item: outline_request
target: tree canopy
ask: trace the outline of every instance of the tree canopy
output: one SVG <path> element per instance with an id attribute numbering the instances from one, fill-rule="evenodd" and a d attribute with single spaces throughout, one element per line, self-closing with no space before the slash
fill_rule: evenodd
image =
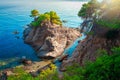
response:
<path id="1" fill-rule="evenodd" d="M 31 11 L 31 15 L 29 16 L 33 17 L 37 17 L 39 15 L 39 11 L 35 9 Z"/>
<path id="2" fill-rule="evenodd" d="M 108 52 L 105 50 L 99 50 L 98 54 L 100 54 L 100 55 L 97 59 L 96 61 L 92 62 L 88 62 L 83 66 L 78 65 L 80 64 L 73 64 L 73 65 L 68 67 L 66 72 L 64 73 L 65 75 L 63 79 L 64 80 L 119 80 L 120 78 L 119 73 L 120 75 L 120 68 L 119 70 L 120 64 L 119 66 L 120 62 L 120 47 L 116 48 L 113 48 L 111 49 L 112 53 L 112 55 L 108 55 Z"/>
<path id="3" fill-rule="evenodd" d="M 78 16 L 83 18 L 84 19 L 92 19 L 97 23 L 102 26 L 108 27 L 109 28 L 118 29 L 120 28 L 119 24 L 120 26 L 120 11 L 119 13 L 120 7 L 119 8 L 120 2 L 120 0 L 104 0 L 101 2 L 96 1 L 98 0 L 92 0 L 87 3 L 83 4 L 83 5 L 79 12 L 78 11 Z"/>
<path id="4" fill-rule="evenodd" d="M 78 13 L 78 16 L 84 18 L 84 19 L 93 18 L 97 8 L 99 7 L 99 2 L 96 0 L 92 0 L 87 3 L 83 4 L 82 8 L 81 9 Z"/>
<path id="5" fill-rule="evenodd" d="M 36 27 L 37 26 L 41 26 L 41 24 L 43 21 L 47 21 L 51 23 L 53 26 L 53 24 L 62 25 L 62 20 L 61 22 L 60 18 L 55 11 L 49 11 L 51 12 L 46 12 L 43 14 L 39 14 L 39 16 L 37 16 L 36 20 L 34 20 L 31 24 L 31 25 Z"/>

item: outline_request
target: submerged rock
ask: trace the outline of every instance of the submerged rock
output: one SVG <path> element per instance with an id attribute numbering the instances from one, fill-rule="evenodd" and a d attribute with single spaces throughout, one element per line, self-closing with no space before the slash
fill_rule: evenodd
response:
<path id="1" fill-rule="evenodd" d="M 23 58 L 19 61 L 23 64 L 26 65 L 31 65 L 33 62 L 32 61 L 25 58 Z"/>
<path id="2" fill-rule="evenodd" d="M 67 23 L 69 21 L 66 20 L 62 20 L 63 23 Z"/>
<path id="3" fill-rule="evenodd" d="M 34 48 L 37 53 L 37 54 L 40 58 L 44 58 L 51 59 L 59 56 L 63 53 L 64 49 L 71 45 L 73 42 L 74 41 L 79 37 L 81 36 L 79 31 L 75 29 L 71 28 L 62 27 L 58 25 L 52 25 L 48 22 L 45 23 L 41 25 L 43 26 L 30 28 L 25 29 L 24 34 L 24 39 L 25 43 L 29 44 Z"/>
<path id="4" fill-rule="evenodd" d="M 12 33 L 15 34 L 15 35 L 20 33 L 19 32 L 19 30 L 18 32 L 17 30 Z"/>

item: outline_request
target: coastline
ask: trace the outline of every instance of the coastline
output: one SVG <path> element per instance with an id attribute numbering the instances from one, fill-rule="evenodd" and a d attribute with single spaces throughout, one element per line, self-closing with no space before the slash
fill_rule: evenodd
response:
<path id="1" fill-rule="evenodd" d="M 37 62 L 37 61 L 33 61 L 33 63 L 31 65 L 26 66 L 22 64 L 22 65 L 21 64 L 17 66 L 12 68 L 3 69 L 3 70 L 1 70 L 1 72 L 7 72 L 8 73 L 8 75 L 13 75 L 14 74 L 14 72 L 12 72 L 14 68 L 20 67 L 19 68 L 23 68 L 27 73 L 30 73 L 30 72 L 37 72 L 43 69 L 45 67 L 49 66 L 51 63 L 58 64 L 61 63 L 59 61 L 57 63 L 54 63 L 54 61 L 55 59 L 58 59 L 58 57 L 52 60 L 43 60 L 43 61 L 39 61 Z M 76 41 L 75 39 L 71 44 L 71 45 L 68 46 L 65 48 L 65 50 L 73 46 L 75 40 Z M 78 30 L 79 31 L 78 29 L 75 28 L 68 28 L 68 29 L 74 29 L 74 30 Z M 62 58 L 64 56 L 64 54 L 60 55 L 59 58 L 61 57 Z M 60 65 L 56 65 L 59 69 Z M 77 40 L 78 41 L 78 40 Z"/>

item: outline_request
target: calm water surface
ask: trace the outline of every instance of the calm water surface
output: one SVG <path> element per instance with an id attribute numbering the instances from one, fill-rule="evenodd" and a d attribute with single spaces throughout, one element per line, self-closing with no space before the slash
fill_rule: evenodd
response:
<path id="1" fill-rule="evenodd" d="M 35 54 L 35 51 L 28 45 L 24 43 L 22 36 L 23 36 L 23 32 L 25 25 L 26 25 L 32 21 L 32 19 L 33 18 L 29 17 L 31 9 L 37 9 L 41 12 L 39 13 L 44 13 L 44 12 L 53 10 L 56 11 L 61 18 L 61 20 L 64 20 L 69 21 L 63 26 L 72 27 L 78 27 L 82 21 L 77 15 L 78 12 L 83 3 L 84 2 L 72 1 L 43 1 L 45 2 L 38 0 L 0 0 L 0 62 L 4 61 L 8 61 L 10 64 L 10 60 L 14 61 L 12 60 L 15 59 L 23 57 L 21 56 L 26 56 L 28 58 L 33 60 L 37 60 L 37 58 Z M 18 33 L 20 34 L 14 34 L 12 33 L 16 31 L 20 32 Z"/>

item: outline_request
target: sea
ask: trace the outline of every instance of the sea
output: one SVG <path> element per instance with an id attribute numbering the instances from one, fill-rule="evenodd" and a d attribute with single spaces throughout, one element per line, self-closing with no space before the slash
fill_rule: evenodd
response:
<path id="1" fill-rule="evenodd" d="M 38 58 L 35 53 L 34 49 L 29 45 L 24 43 L 23 36 L 23 32 L 27 24 L 28 24 L 34 19 L 30 17 L 31 10 L 36 9 L 41 13 L 44 13 L 50 11 L 56 11 L 59 16 L 60 16 L 61 20 L 63 20 L 68 21 L 62 25 L 66 26 L 65 27 L 79 28 L 83 20 L 77 15 L 83 3 L 86 3 L 82 1 L 73 0 L 75 1 L 63 0 L 0 0 L 0 69 L 7 68 L 14 66 L 18 64 L 16 61 L 17 60 L 23 57 L 25 57 L 34 61 L 38 60 Z M 10 65 L 7 65 L 8 64 Z"/>

